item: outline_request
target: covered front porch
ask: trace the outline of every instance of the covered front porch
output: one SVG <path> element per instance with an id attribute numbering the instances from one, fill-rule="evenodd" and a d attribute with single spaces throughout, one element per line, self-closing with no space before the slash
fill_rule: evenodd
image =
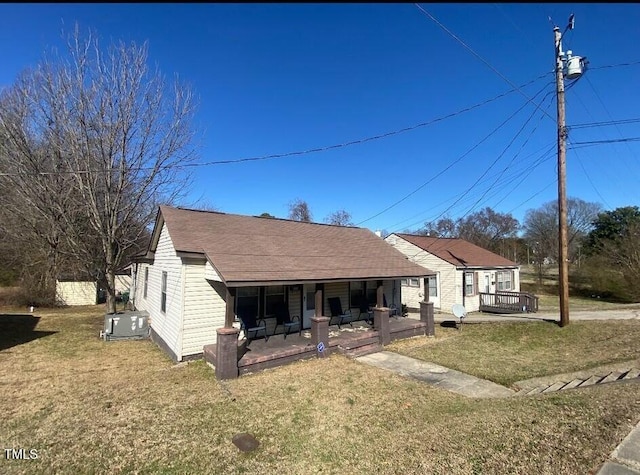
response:
<path id="1" fill-rule="evenodd" d="M 382 350 L 381 337 L 381 331 L 363 321 L 356 321 L 349 325 L 334 325 L 328 326 L 328 340 L 324 345 L 324 350 L 320 352 L 317 345 L 313 343 L 312 329 L 290 334 L 285 339 L 282 333 L 263 338 L 249 340 L 243 338 L 237 341 L 237 363 L 238 375 L 249 373 L 288 364 L 298 360 L 327 356 L 334 353 L 355 357 Z M 415 318 L 403 317 L 388 317 L 388 325 L 389 341 L 427 334 L 428 323 Z M 204 346 L 204 359 L 217 368 L 217 344 Z"/>

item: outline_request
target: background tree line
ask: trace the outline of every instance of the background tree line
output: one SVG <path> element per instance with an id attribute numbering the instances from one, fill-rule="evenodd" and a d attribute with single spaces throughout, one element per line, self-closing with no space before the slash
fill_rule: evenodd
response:
<path id="1" fill-rule="evenodd" d="M 640 211 L 637 206 L 623 207 L 604 212 L 601 205 L 576 198 L 567 198 L 567 217 L 569 256 L 573 282 L 585 284 L 585 291 L 598 296 L 623 301 L 640 301 L 640 287 L 636 283 L 640 275 Z M 425 224 L 417 233 L 445 238 L 452 237 L 464 239 L 520 264 L 530 264 L 535 267 L 540 285 L 546 270 L 558 268 L 558 203 L 554 200 L 527 211 L 521 225 L 513 216 L 486 208 L 456 220 L 446 217 Z"/>
<path id="2" fill-rule="evenodd" d="M 176 204 L 189 185 L 188 165 L 197 159 L 194 137 L 195 98 L 189 87 L 176 80 L 169 83 L 160 72 L 147 66 L 147 45 L 111 43 L 105 49 L 93 35 L 82 36 L 77 28 L 67 38 L 66 54 L 52 53 L 33 68 L 25 70 L 13 84 L 0 92 L 0 284 L 20 284 L 26 302 L 34 304 L 54 303 L 56 279 L 63 274 L 89 276 L 107 291 L 107 311 L 115 312 L 115 273 L 129 263 L 131 256 L 145 251 L 159 203 Z M 634 285 L 640 275 L 640 211 L 635 205 L 604 212 L 599 204 L 568 198 L 569 254 L 571 264 L 598 290 L 616 299 L 640 299 L 640 286 Z M 457 236 L 521 264 L 535 264 L 540 278 L 548 267 L 558 266 L 558 213 L 556 200 L 527 211 L 522 224 L 509 213 L 500 213 L 488 207 L 456 219 L 445 216 L 410 232 L 446 238 Z M 289 203 L 289 219 L 311 222 L 313 218 L 309 204 L 299 198 Z M 342 209 L 325 216 L 324 223 L 353 227 L 351 213 Z"/>

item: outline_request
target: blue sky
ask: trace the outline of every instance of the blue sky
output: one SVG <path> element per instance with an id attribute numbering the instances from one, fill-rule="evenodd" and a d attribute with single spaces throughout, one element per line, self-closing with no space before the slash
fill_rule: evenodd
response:
<path id="1" fill-rule="evenodd" d="M 589 70 L 575 85 L 567 81 L 567 125 L 640 118 L 640 4 L 419 4 L 460 40 L 456 40 L 413 4 L 318 4 L 0 4 L 0 87 L 10 86 L 20 71 L 38 62 L 48 47 L 63 47 L 60 32 L 78 22 L 82 29 L 92 28 L 105 43 L 111 40 L 148 41 L 150 61 L 169 77 L 176 73 L 193 88 L 201 100 L 196 125 L 204 131 L 200 149 L 200 162 L 259 157 L 341 145 L 405 129 L 412 130 L 324 151 L 265 160 L 198 167 L 189 198 L 230 213 L 288 215 L 288 203 L 297 198 L 308 201 L 315 222 L 342 208 L 351 213 L 354 224 L 390 232 L 417 229 L 425 222 L 447 215 L 454 219 L 488 206 L 522 220 L 526 211 L 557 198 L 556 141 L 553 32 L 549 17 L 563 29 L 571 12 L 575 14 L 575 29 L 565 36 L 564 49 L 589 58 Z M 640 124 L 634 123 L 571 129 L 570 141 L 576 145 L 567 154 L 567 195 L 601 203 L 605 209 L 640 204 L 640 142 L 614 142 L 640 136 Z M 467 111 L 463 111 L 502 94 L 506 95 Z M 609 144 L 579 144 L 594 141 L 615 141 Z"/>

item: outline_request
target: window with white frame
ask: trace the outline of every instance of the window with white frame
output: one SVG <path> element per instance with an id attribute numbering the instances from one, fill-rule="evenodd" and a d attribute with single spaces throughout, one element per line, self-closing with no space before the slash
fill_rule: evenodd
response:
<path id="1" fill-rule="evenodd" d="M 437 289 L 437 278 L 436 276 L 432 276 L 428 278 L 429 297 L 436 297 L 438 296 Z"/>
<path id="2" fill-rule="evenodd" d="M 161 312 L 165 313 L 166 312 L 167 290 L 167 272 L 163 270 L 162 274 L 161 289 Z"/>
<path id="3" fill-rule="evenodd" d="M 475 294 L 474 290 L 474 273 L 472 272 L 465 272 L 464 275 L 465 296 L 471 296 Z"/>
<path id="4" fill-rule="evenodd" d="M 143 292 L 143 296 L 146 300 L 147 296 L 148 282 L 149 272 L 149 268 L 145 266 L 144 279 Z"/>
<path id="5" fill-rule="evenodd" d="M 401 285 L 404 286 L 415 287 L 419 287 L 419 279 L 417 278 L 411 278 L 407 279 L 401 279 Z"/>
<path id="6" fill-rule="evenodd" d="M 511 271 L 497 271 L 497 290 L 512 290 L 512 275 Z"/>

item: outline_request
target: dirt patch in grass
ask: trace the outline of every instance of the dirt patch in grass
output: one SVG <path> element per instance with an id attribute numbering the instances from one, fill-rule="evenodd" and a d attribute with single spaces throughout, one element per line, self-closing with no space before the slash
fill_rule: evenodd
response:
<path id="1" fill-rule="evenodd" d="M 56 332 L 0 352 L 0 379 L 4 393 L 0 403 L 0 443 L 6 448 L 38 449 L 38 460 L 1 460 L 1 473 L 313 473 L 448 474 L 493 473 L 582 474 L 595 471 L 638 420 L 640 400 L 637 384 L 597 387 L 544 396 L 491 400 L 469 399 L 338 356 L 300 362 L 220 384 L 203 361 L 175 365 L 150 341 L 103 342 L 97 338 L 102 324 L 102 312 L 91 309 L 43 313 L 37 329 Z M 251 432 L 261 443 L 255 452 L 241 453 L 230 441 L 239 432 Z M 443 334 L 427 343 L 432 348 L 458 340 L 457 334 Z"/>

